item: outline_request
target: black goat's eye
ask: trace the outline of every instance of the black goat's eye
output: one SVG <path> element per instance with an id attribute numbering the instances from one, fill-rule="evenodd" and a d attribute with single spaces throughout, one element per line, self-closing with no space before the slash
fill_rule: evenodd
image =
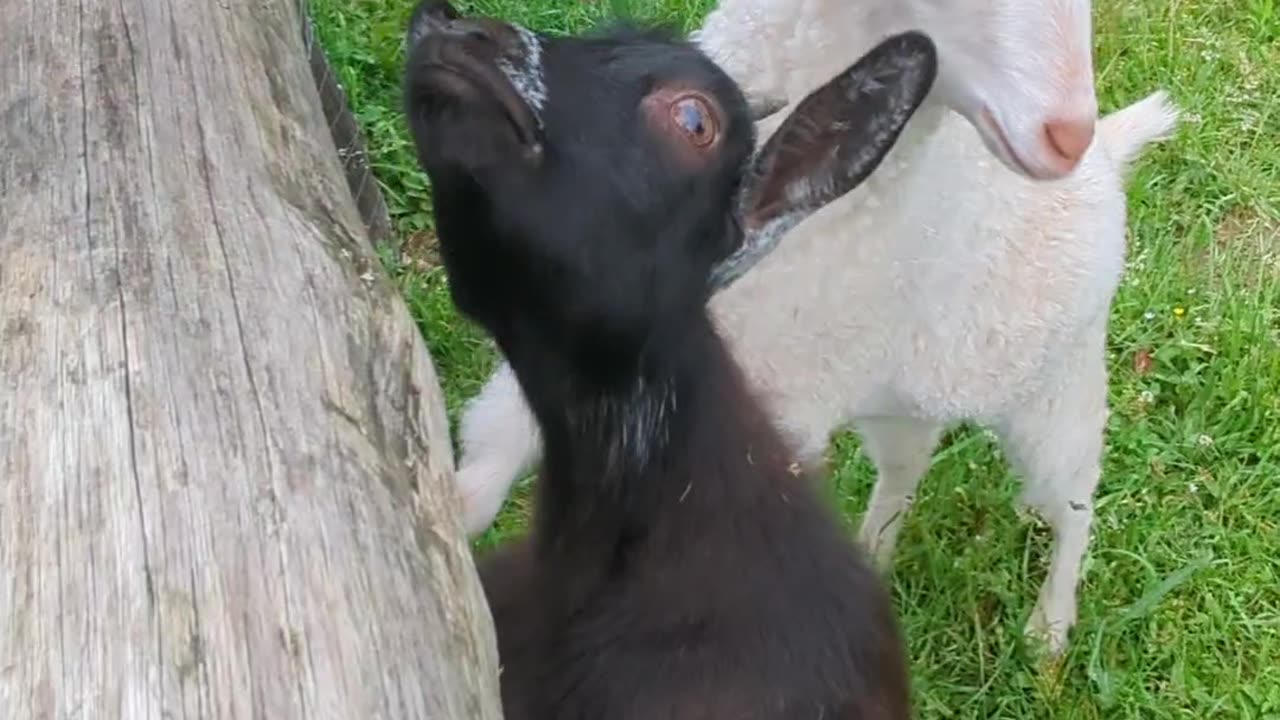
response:
<path id="1" fill-rule="evenodd" d="M 709 145 L 716 139 L 718 132 L 715 116 L 706 101 L 696 95 L 687 95 L 674 101 L 671 107 L 672 116 L 675 123 L 695 145 L 701 147 Z"/>

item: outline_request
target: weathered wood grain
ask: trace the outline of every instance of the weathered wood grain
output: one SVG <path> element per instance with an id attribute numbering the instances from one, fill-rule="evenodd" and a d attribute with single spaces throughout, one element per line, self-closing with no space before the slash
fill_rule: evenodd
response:
<path id="1" fill-rule="evenodd" d="M 500 718 L 492 627 L 459 522 L 446 422 L 435 371 L 406 309 L 372 255 L 323 117 L 292 0 L 46 0 L 5 3 L 0 27 L 0 718 Z"/>

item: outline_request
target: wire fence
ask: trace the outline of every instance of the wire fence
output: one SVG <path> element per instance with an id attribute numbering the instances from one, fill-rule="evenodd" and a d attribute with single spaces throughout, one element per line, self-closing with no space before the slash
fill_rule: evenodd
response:
<path id="1" fill-rule="evenodd" d="M 349 104 L 338 77 L 330 64 L 317 35 L 307 0 L 297 0 L 297 12 L 301 28 L 301 33 L 314 81 L 320 96 L 323 112 L 345 171 L 347 182 L 373 245 L 386 244 L 399 259 L 400 245 L 392 227 L 388 209 L 379 185 L 370 166 L 363 134 Z"/>

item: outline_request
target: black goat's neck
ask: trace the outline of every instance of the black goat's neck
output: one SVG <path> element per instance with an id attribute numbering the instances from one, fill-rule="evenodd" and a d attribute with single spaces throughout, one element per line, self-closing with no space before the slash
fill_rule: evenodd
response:
<path id="1" fill-rule="evenodd" d="M 658 536 L 667 543 L 698 529 L 681 527 L 706 516 L 695 509 L 706 503 L 731 512 L 724 504 L 748 496 L 752 477 L 785 460 L 782 445 L 747 391 L 740 372 L 704 309 L 651 340 L 629 371 L 612 377 L 576 368 L 518 352 L 507 354 L 541 426 L 545 445 L 534 532 L 541 553 L 576 554 L 577 566 L 594 562 L 581 554 L 600 554 L 595 560 L 613 564 L 632 547 Z"/>

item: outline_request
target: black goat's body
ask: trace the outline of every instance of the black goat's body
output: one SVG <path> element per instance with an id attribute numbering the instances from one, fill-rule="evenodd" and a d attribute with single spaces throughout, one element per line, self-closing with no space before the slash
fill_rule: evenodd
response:
<path id="1" fill-rule="evenodd" d="M 423 166 L 431 177 L 438 234 L 455 304 L 492 335 L 508 359 L 538 420 L 546 450 L 530 538 L 481 561 L 481 573 L 497 629 L 506 720 L 905 720 L 909 715 L 908 677 L 902 642 L 886 591 L 807 481 L 793 473 L 790 453 L 713 328 L 705 303 L 716 284 L 738 274 L 797 222 L 862 181 L 882 158 L 929 87 L 937 59 L 928 39 L 912 33 L 890 38 L 800 104 L 758 153 L 745 97 L 731 79 L 695 47 L 666 33 L 620 29 L 588 39 L 542 37 L 498 20 L 462 18 L 443 0 L 423 0 L 410 24 L 405 108 Z"/>
<path id="2" fill-rule="evenodd" d="M 647 365 L 655 372 L 643 384 L 655 396 L 644 402 L 583 394 L 572 401 L 542 397 L 533 400 L 548 434 L 547 461 L 540 483 L 539 512 L 560 512 L 557 517 L 540 516 L 534 536 L 481 562 L 481 571 L 499 636 L 504 702 L 508 720 L 562 720 L 668 718 L 676 720 L 907 718 L 907 683 L 897 630 L 887 595 L 805 479 L 792 474 L 789 454 L 703 315 L 690 322 L 684 337 L 667 337 Z M 575 412 L 609 423 L 610 413 L 595 413 L 592 403 L 621 408 L 662 407 L 661 422 L 643 455 L 626 451 L 635 441 L 620 434 L 631 418 L 613 417 L 617 424 L 556 432 L 576 425 Z M 544 388 L 550 383 L 524 376 L 525 387 Z"/>

